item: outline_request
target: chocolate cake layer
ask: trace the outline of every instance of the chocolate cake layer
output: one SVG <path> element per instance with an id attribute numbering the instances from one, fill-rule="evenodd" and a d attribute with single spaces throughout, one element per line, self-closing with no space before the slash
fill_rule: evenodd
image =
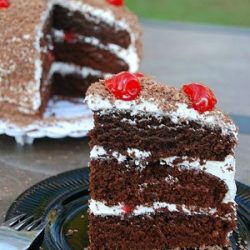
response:
<path id="1" fill-rule="evenodd" d="M 128 48 L 131 42 L 130 34 L 125 30 L 118 30 L 111 26 L 101 21 L 95 22 L 89 20 L 95 20 L 96 18 L 89 13 L 87 19 L 80 11 L 73 12 L 66 9 L 60 6 L 56 5 L 53 12 L 53 27 L 57 29 L 62 30 L 69 32 L 75 33 L 86 36 L 92 36 L 97 38 L 101 40 L 103 44 L 111 43 L 116 44 L 124 48 Z"/>
<path id="2" fill-rule="evenodd" d="M 159 119 L 151 115 L 139 115 L 131 116 L 130 114 L 122 112 L 115 113 L 100 115 L 99 113 L 95 113 L 94 117 L 95 121 L 95 127 L 90 133 L 90 146 L 99 145 L 105 148 L 115 150 L 120 152 L 125 151 L 129 148 L 135 148 L 142 151 L 149 151 L 152 155 L 152 160 L 157 160 L 162 157 L 175 156 L 185 156 L 196 157 L 201 159 L 223 161 L 227 155 L 233 154 L 233 149 L 236 143 L 234 135 L 223 135 L 220 129 L 216 128 L 204 127 L 194 122 L 183 122 L 182 124 L 178 125 L 174 123 L 167 117 L 159 117 Z"/>
<path id="3" fill-rule="evenodd" d="M 95 200 L 105 200 L 109 206 L 123 203 L 134 206 L 142 204 L 151 204 L 158 201 L 176 204 L 181 204 L 198 206 L 203 207 L 216 207 L 220 205 L 228 190 L 224 182 L 216 177 L 201 171 L 186 169 L 181 169 L 178 167 L 171 167 L 166 165 L 162 166 L 159 162 L 151 163 L 142 170 L 138 170 L 138 167 L 131 160 L 123 163 L 118 163 L 115 159 L 109 160 L 91 160 L 90 167 L 91 171 L 90 178 L 90 185 L 91 197 Z"/>
<path id="4" fill-rule="evenodd" d="M 86 43 L 82 42 L 72 43 L 67 43 L 64 42 L 60 43 L 54 43 L 54 53 L 56 61 L 60 62 L 71 63 L 80 66 L 84 66 L 88 67 L 105 72 L 111 73 L 115 73 L 128 70 L 128 66 L 123 60 L 119 58 L 114 54 L 107 50 L 97 48 L 96 46 Z"/>
<path id="5" fill-rule="evenodd" d="M 139 216 L 120 218 L 122 217 L 105 217 L 90 215 L 90 225 L 89 232 L 91 243 L 91 250 L 107 249 L 108 250 L 112 249 L 127 250 L 127 249 L 134 250 L 142 249 L 149 250 L 160 250 L 180 248 L 194 248 L 206 245 L 215 246 L 213 245 L 223 246 L 228 245 L 227 235 L 235 226 L 235 222 L 222 220 L 218 218 L 203 215 L 195 216 L 188 216 L 181 213 L 172 213 L 165 211 L 163 212 L 148 216 Z"/>
<path id="6" fill-rule="evenodd" d="M 52 95 L 66 96 L 71 97 L 83 97 L 91 83 L 98 80 L 100 77 L 89 75 L 88 77 L 84 78 L 79 74 L 71 74 L 63 75 L 59 73 L 55 73 L 52 78 L 51 80 L 52 86 L 52 90 L 51 88 Z"/>

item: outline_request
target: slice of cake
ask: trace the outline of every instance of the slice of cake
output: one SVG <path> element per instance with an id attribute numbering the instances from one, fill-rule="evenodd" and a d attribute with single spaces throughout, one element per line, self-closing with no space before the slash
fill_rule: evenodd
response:
<path id="1" fill-rule="evenodd" d="M 115 73 L 125 70 L 136 72 L 140 63 L 141 53 L 141 32 L 138 22 L 137 17 L 133 14 L 123 5 L 122 1 L 106 0 L 19 0 L 12 1 L 7 0 L 2 0 L 0 7 L 0 45 L 1 49 L 0 58 L 0 118 L 4 117 L 11 118 L 14 114 L 34 116 L 43 114 L 49 99 L 55 96 L 82 98 L 82 93 L 85 93 L 91 82 L 97 81 Z"/>
<path id="2" fill-rule="evenodd" d="M 234 177 L 235 173 L 235 164 L 234 149 L 237 142 L 237 130 L 233 122 L 221 111 L 215 108 L 216 99 L 212 91 L 207 87 L 198 83 L 186 84 L 180 89 L 161 84 L 150 78 L 144 76 L 140 73 L 134 75 L 127 72 L 123 72 L 106 80 L 92 84 L 87 92 L 86 101 L 89 107 L 94 111 L 95 127 L 90 133 L 91 160 L 90 165 L 90 191 L 91 195 L 89 215 L 90 223 L 89 233 L 91 250 L 102 249 L 155 249 L 198 248 L 215 247 L 219 249 L 230 245 L 229 237 L 236 226 L 236 205 L 234 201 L 236 190 Z"/>

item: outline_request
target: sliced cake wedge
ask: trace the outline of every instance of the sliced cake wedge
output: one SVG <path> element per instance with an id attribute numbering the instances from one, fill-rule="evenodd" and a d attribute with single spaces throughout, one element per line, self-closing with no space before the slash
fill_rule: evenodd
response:
<path id="1" fill-rule="evenodd" d="M 237 129 L 232 120 L 221 111 L 215 108 L 217 101 L 212 91 L 204 85 L 198 83 L 186 84 L 180 89 L 160 83 L 149 77 L 145 77 L 141 74 L 133 74 L 126 72 L 122 72 L 111 78 L 92 84 L 87 92 L 86 101 L 88 105 L 94 112 L 95 126 L 90 133 L 91 160 L 90 165 L 90 189 L 91 195 L 89 215 L 90 221 L 89 235 L 91 243 L 90 249 L 165 249 L 214 247 L 218 249 L 230 246 L 229 236 L 236 227 L 236 205 L 234 201 L 236 190 L 234 177 L 235 173 L 235 162 L 234 151 L 237 141 Z"/>

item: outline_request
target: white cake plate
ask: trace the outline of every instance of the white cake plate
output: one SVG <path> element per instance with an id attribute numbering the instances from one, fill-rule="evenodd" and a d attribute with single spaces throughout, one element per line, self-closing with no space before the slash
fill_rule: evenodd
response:
<path id="1" fill-rule="evenodd" d="M 22 145 L 29 144 L 33 143 L 34 139 L 39 138 L 47 137 L 52 138 L 57 138 L 72 137 L 77 138 L 86 136 L 88 132 L 93 126 L 93 118 L 92 113 L 87 107 L 84 103 L 82 98 L 68 100 L 62 99 L 55 97 L 49 101 L 48 106 L 44 114 L 43 118 L 36 120 L 30 124 L 23 126 L 13 123 L 11 123 L 6 120 L 0 118 L 0 135 L 5 134 L 9 136 L 14 137 L 17 143 Z"/>

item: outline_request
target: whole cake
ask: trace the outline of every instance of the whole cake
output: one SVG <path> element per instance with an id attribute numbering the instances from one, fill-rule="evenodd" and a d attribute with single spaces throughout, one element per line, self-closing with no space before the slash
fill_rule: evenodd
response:
<path id="1" fill-rule="evenodd" d="M 1 49 L 0 58 L 0 117 L 9 117 L 13 114 L 42 115 L 51 96 L 76 97 L 82 96 L 91 83 L 112 74 L 125 70 L 136 73 L 140 62 L 141 54 L 141 43 L 140 39 L 141 33 L 137 18 L 123 4 L 122 0 L 5 0 L 1 0 L 0 5 L 0 45 Z"/>
<path id="2" fill-rule="evenodd" d="M 94 113 L 95 127 L 90 133 L 91 160 L 90 165 L 90 191 L 91 195 L 89 216 L 90 222 L 89 233 L 91 250 L 102 249 L 177 249 L 181 248 L 222 249 L 230 246 L 229 236 L 236 227 L 236 205 L 234 199 L 236 194 L 234 149 L 237 142 L 237 128 L 229 117 L 215 107 L 217 101 L 212 91 L 207 87 L 198 83 L 186 84 L 180 89 L 159 83 L 152 78 L 144 77 L 142 73 L 133 74 L 122 72 L 107 79 L 92 84 L 87 92 L 86 99 L 87 104 Z"/>

